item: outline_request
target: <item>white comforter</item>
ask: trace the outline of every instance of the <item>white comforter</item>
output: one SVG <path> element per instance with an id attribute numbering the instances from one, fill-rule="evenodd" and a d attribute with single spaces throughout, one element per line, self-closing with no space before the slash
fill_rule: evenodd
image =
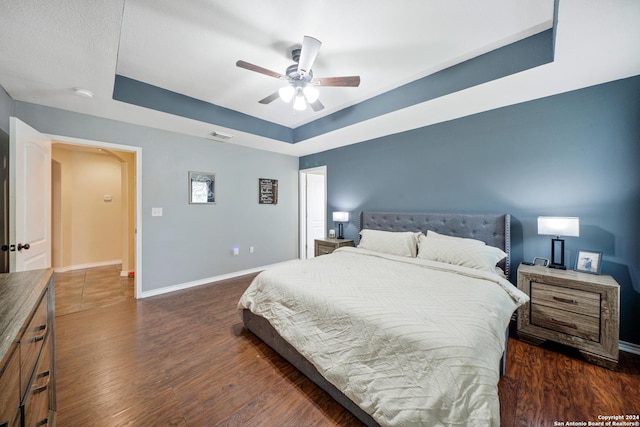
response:
<path id="1" fill-rule="evenodd" d="M 504 349 L 504 333 L 514 309 L 527 301 L 527 296 L 505 280 L 494 274 L 420 259 L 396 257 L 354 248 L 341 248 L 332 254 L 304 261 L 293 261 L 263 272 L 256 277 L 239 302 L 239 309 L 247 308 L 268 320 L 279 333 L 319 370 L 321 374 L 383 426 L 438 426 L 442 425 L 479 426 L 500 424 L 497 384 L 499 379 L 499 362 Z"/>

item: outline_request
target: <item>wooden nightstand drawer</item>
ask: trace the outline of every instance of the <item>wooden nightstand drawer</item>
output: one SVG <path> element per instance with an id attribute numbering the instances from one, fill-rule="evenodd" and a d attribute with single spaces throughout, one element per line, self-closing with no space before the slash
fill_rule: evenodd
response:
<path id="1" fill-rule="evenodd" d="M 565 310 L 552 308 L 538 304 L 531 304 L 531 324 L 555 331 L 565 334 L 575 336 L 595 342 L 600 342 L 600 323 L 599 318 L 569 312 Z"/>
<path id="2" fill-rule="evenodd" d="M 321 244 L 318 244 L 316 247 L 317 251 L 315 255 L 317 256 L 329 254 L 333 252 L 336 248 L 335 246 L 329 246 Z"/>
<path id="3" fill-rule="evenodd" d="M 531 282 L 531 297 L 536 303 L 545 305 L 562 310 L 567 310 L 572 312 L 594 317 L 600 317 L 600 294 L 596 293 L 561 287 L 537 282 Z"/>

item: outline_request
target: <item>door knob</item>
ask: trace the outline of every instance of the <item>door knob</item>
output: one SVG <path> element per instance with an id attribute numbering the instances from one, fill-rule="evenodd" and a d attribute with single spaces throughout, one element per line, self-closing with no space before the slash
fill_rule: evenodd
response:
<path id="1" fill-rule="evenodd" d="M 13 252 L 17 249 L 16 248 L 15 244 L 7 245 L 5 244 L 0 247 L 0 249 L 3 251 L 9 251 Z M 2 427 L 1 424 L 0 427 Z"/>
<path id="2" fill-rule="evenodd" d="M 10 247 L 10 246 L 5 244 L 0 247 L 0 249 L 4 252 L 9 251 Z"/>
<path id="3" fill-rule="evenodd" d="M 30 244 L 27 243 L 23 245 L 20 242 L 17 247 L 17 250 L 20 251 L 23 249 L 27 250 L 30 249 Z"/>

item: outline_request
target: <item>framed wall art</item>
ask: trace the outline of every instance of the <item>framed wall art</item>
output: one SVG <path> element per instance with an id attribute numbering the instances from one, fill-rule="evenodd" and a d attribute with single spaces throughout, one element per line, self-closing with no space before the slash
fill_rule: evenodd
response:
<path id="1" fill-rule="evenodd" d="M 259 204 L 267 204 L 276 205 L 278 202 L 278 179 L 273 179 L 259 178 L 259 189 L 258 187 L 259 195 Z"/>
<path id="2" fill-rule="evenodd" d="M 188 184 L 189 182 L 189 204 L 216 204 L 216 177 L 215 173 L 199 172 L 189 171 Z"/>

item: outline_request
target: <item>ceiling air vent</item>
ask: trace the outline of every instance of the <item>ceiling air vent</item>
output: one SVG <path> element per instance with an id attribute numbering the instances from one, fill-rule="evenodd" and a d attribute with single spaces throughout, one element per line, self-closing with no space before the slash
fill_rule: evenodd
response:
<path id="1" fill-rule="evenodd" d="M 227 134 L 215 131 L 214 131 L 209 134 L 214 139 L 221 141 L 227 141 L 233 137 L 232 135 Z"/>

